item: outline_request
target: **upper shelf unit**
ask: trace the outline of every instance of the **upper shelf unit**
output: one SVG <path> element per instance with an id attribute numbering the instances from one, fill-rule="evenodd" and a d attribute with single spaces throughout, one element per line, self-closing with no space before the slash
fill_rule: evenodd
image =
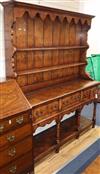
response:
<path id="1" fill-rule="evenodd" d="M 35 5 L 31 4 L 14 1 L 10 1 L 2 3 L 4 7 L 4 27 L 5 31 L 6 69 L 7 77 L 15 78 L 24 91 L 24 89 L 30 90 L 30 85 L 32 89 L 36 89 L 47 86 L 57 83 L 61 83 L 62 81 L 71 80 L 75 78 L 84 77 L 85 73 L 86 59 L 86 52 L 89 47 L 87 41 L 88 30 L 90 29 L 91 25 L 91 21 L 94 16 L 73 12 L 57 9 L 40 6 Z"/>

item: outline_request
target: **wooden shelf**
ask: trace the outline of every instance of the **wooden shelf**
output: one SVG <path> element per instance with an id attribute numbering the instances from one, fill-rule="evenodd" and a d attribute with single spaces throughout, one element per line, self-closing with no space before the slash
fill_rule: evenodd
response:
<path id="1" fill-rule="evenodd" d="M 51 71 L 57 70 L 61 69 L 74 67 L 86 65 L 86 62 L 81 62 L 83 63 L 77 63 L 65 65 L 61 65 L 49 67 L 37 68 L 36 68 L 33 70 L 27 70 L 21 71 L 17 73 L 18 76 L 27 75 L 37 73 Z"/>
<path id="2" fill-rule="evenodd" d="M 60 46 L 56 47 L 44 47 L 30 48 L 16 48 L 15 46 L 14 50 L 15 52 L 20 51 L 18 52 L 29 51 L 43 51 L 56 50 L 65 50 L 78 49 L 88 49 L 88 45 L 84 46 L 62 46 L 58 47 Z"/>
<path id="3" fill-rule="evenodd" d="M 35 161 L 39 160 L 45 156 L 51 151 L 55 149 L 56 149 L 56 125 L 52 127 L 41 133 L 38 133 L 40 134 L 34 136 L 34 141 L 35 145 L 34 146 L 35 150 L 34 151 Z M 61 121 L 60 133 L 61 131 L 60 135 L 61 139 L 60 137 L 60 145 L 62 145 L 66 142 L 72 141 L 72 139 L 75 139 L 77 135 L 76 126 L 75 127 L 76 123 L 76 118 L 77 117 L 73 116 L 68 119 L 62 122 Z M 88 130 L 91 126 L 92 125 L 92 121 L 81 116 L 81 120 L 80 131 L 81 134 Z"/>

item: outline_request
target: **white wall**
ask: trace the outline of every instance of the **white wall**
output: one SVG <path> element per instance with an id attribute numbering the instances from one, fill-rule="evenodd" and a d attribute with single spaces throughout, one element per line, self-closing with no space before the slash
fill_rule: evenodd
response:
<path id="1" fill-rule="evenodd" d="M 100 54 L 100 33 L 99 35 L 100 31 L 100 0 L 81 0 L 80 3 L 80 11 L 86 13 L 93 15 L 95 15 L 95 18 L 93 18 L 91 28 L 89 32 L 88 38 L 88 42 L 90 46 L 90 47 L 87 52 L 87 56 L 90 56 L 92 54 Z"/>
<path id="2" fill-rule="evenodd" d="M 79 6 L 80 0 L 17 0 L 19 1 L 23 2 L 22 1 L 30 3 L 35 3 L 41 5 L 47 6 L 54 7 L 62 9 L 71 10 L 78 11 L 79 10 Z"/>
<path id="3" fill-rule="evenodd" d="M 4 48 L 4 36 L 3 23 L 3 9 L 1 5 L 0 7 L 0 81 L 4 80 L 5 78 L 5 61 Z"/>

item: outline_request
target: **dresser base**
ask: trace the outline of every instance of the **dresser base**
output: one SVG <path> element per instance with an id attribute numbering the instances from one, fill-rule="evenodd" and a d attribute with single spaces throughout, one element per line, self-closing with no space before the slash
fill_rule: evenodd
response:
<path id="1" fill-rule="evenodd" d="M 40 134 L 34 136 L 34 154 L 35 160 L 36 162 L 40 160 L 42 158 L 49 154 L 51 151 L 56 150 L 56 145 L 57 147 L 56 140 L 56 125 L 46 130 L 41 133 L 38 133 Z M 76 117 L 75 116 L 71 116 L 73 117 L 67 119 L 62 122 L 61 121 L 60 130 L 60 145 L 61 147 L 64 143 L 68 142 L 68 143 L 76 139 L 77 137 L 78 132 L 77 131 L 77 127 L 75 126 L 76 121 Z M 80 131 L 80 135 L 84 133 L 89 129 L 92 128 L 92 121 L 81 116 Z"/>

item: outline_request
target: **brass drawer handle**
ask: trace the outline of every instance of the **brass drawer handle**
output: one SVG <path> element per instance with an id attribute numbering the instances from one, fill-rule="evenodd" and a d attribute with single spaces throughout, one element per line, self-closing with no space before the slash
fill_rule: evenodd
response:
<path id="1" fill-rule="evenodd" d="M 14 148 L 16 147 L 12 148 L 9 150 L 8 155 L 12 157 L 15 156 L 16 152 L 16 148 Z"/>
<path id="2" fill-rule="evenodd" d="M 11 166 L 13 167 L 9 168 L 9 172 L 13 174 L 15 174 L 17 169 L 17 167 L 15 166 Z"/>
<path id="3" fill-rule="evenodd" d="M 15 136 L 13 135 L 8 135 L 7 139 L 9 142 L 13 142 L 15 140 Z"/>
<path id="4" fill-rule="evenodd" d="M 3 133 L 4 127 L 4 125 L 0 125 L 0 133 Z"/>
<path id="5" fill-rule="evenodd" d="M 21 117 L 20 117 L 16 119 L 16 123 L 21 124 L 25 121 L 24 120 L 23 116 Z"/>

